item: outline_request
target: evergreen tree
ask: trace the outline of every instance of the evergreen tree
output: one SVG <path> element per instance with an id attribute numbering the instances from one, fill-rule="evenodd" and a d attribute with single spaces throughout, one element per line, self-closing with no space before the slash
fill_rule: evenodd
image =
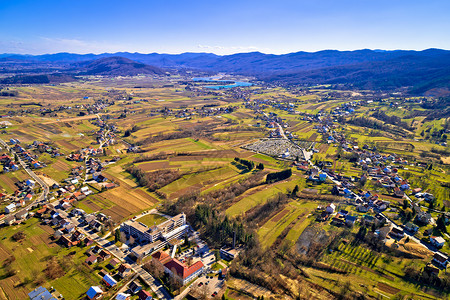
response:
<path id="1" fill-rule="evenodd" d="M 293 188 L 292 195 L 295 196 L 296 196 L 299 191 L 299 189 L 298 185 L 295 185 L 294 190 Z"/>
<path id="2" fill-rule="evenodd" d="M 120 231 L 121 230 L 117 229 L 115 231 L 115 242 L 118 243 L 116 242 L 120 241 Z"/>

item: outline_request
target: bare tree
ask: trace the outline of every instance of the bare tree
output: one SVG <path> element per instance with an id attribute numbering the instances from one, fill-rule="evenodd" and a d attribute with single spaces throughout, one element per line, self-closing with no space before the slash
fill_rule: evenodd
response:
<path id="1" fill-rule="evenodd" d="M 124 232 L 120 232 L 120 240 L 122 243 L 126 243 L 127 241 L 126 234 Z"/>

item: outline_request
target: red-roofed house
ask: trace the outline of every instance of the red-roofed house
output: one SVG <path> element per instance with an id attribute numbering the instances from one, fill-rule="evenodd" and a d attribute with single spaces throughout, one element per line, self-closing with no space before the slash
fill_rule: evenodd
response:
<path id="1" fill-rule="evenodd" d="M 182 285 L 186 284 L 197 277 L 203 272 L 204 266 L 202 262 L 198 261 L 189 267 L 188 267 L 176 259 L 172 259 L 164 264 L 165 271 L 176 278 Z"/>
<path id="2" fill-rule="evenodd" d="M 171 259 L 170 255 L 163 251 L 159 251 L 153 254 L 152 255 L 152 259 L 153 261 L 161 263 L 163 265 Z"/>
<path id="3" fill-rule="evenodd" d="M 152 294 L 148 291 L 142 290 L 138 293 L 139 299 L 140 300 L 152 300 L 152 296 L 151 296 Z"/>
<path id="4" fill-rule="evenodd" d="M 125 264 L 120 265 L 118 269 L 118 274 L 123 278 L 131 274 L 132 270 L 131 266 L 129 264 L 123 263 Z"/>
<path id="5" fill-rule="evenodd" d="M 80 192 L 76 192 L 71 196 L 73 197 L 77 199 L 77 200 L 81 200 L 87 197 L 86 196 L 86 195 Z"/>

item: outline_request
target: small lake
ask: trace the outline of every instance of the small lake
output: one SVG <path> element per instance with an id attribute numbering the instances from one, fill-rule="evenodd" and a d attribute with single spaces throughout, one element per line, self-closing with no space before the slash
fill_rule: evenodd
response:
<path id="1" fill-rule="evenodd" d="M 193 81 L 209 82 L 220 83 L 224 83 L 223 85 L 219 85 L 203 86 L 206 88 L 218 90 L 223 89 L 225 89 L 237 87 L 242 87 L 251 86 L 254 84 L 247 82 L 243 82 L 227 80 L 219 80 L 217 79 L 222 77 L 201 77 L 193 78 Z"/>

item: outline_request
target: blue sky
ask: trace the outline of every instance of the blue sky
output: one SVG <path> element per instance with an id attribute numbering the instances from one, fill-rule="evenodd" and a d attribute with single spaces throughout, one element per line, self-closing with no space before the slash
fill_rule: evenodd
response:
<path id="1" fill-rule="evenodd" d="M 84 0 L 0 0 L 0 53 L 21 53 L 36 54 L 61 52 L 88 53 L 117 52 L 121 51 L 151 53 L 211 52 L 221 54 L 256 51 L 278 54 L 300 51 L 315 51 L 327 49 L 349 50 L 362 49 L 405 49 L 420 50 L 430 48 L 450 49 L 450 0 L 291 0 L 256 1 L 184 0 L 130 0 L 126 1 Z"/>

